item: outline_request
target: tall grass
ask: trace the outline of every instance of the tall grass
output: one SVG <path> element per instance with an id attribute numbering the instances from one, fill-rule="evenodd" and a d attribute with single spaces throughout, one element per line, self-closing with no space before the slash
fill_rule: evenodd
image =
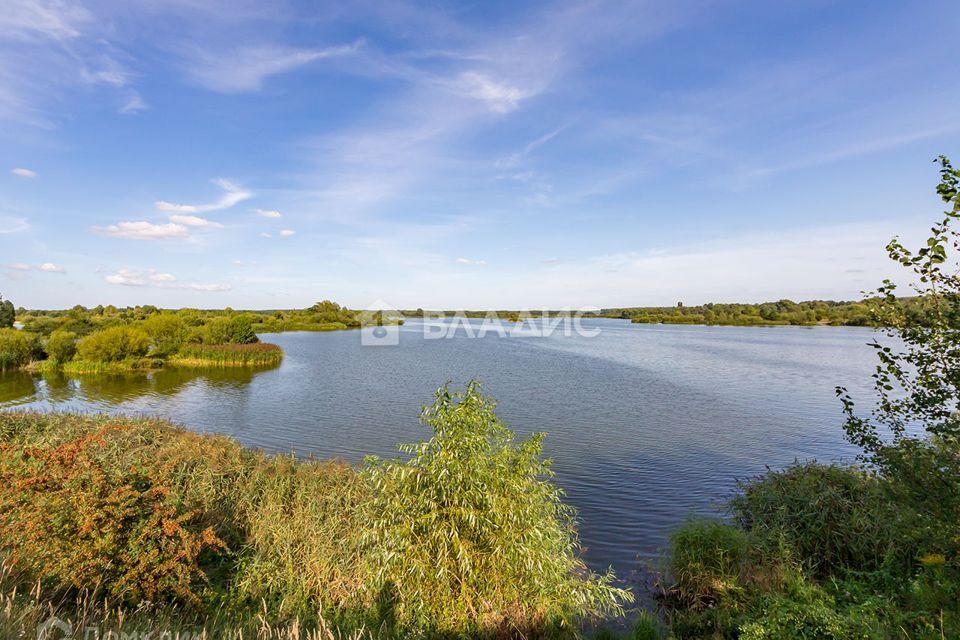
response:
<path id="1" fill-rule="evenodd" d="M 283 359 L 283 351 L 278 345 L 266 343 L 255 343 L 251 344 L 189 344 L 182 347 L 176 355 L 167 361 L 175 366 L 196 367 L 269 366 L 278 364 Z"/>
<path id="2" fill-rule="evenodd" d="M 371 461 L 359 469 L 337 461 L 303 460 L 246 449 L 228 438 L 190 433 L 159 420 L 26 412 L 0 413 L 0 559 L 8 563 L 0 587 L 11 606 L 2 624 L 18 624 L 40 608 L 59 611 L 69 617 L 124 615 L 130 621 L 143 611 L 213 624 L 221 637 L 275 637 L 312 637 L 355 636 L 369 628 L 384 637 L 412 634 L 476 635 L 572 633 L 578 620 L 620 611 L 630 595 L 587 570 L 578 554 L 572 509 L 563 504 L 539 452 L 540 438 L 517 444 L 474 385 L 462 396 L 443 391 L 423 418 L 437 431 L 434 440 L 412 447 L 417 456 L 412 461 Z M 42 594 L 22 600 L 32 590 Z"/>

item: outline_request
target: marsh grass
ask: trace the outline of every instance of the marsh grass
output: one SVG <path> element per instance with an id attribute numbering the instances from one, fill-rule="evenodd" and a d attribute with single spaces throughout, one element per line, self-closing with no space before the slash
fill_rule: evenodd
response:
<path id="1" fill-rule="evenodd" d="M 188 367 L 222 367 L 245 366 L 272 366 L 280 363 L 283 357 L 283 351 L 278 345 L 266 343 L 254 343 L 250 344 L 189 344 L 182 347 L 176 355 L 168 359 L 168 363 L 175 366 Z"/>

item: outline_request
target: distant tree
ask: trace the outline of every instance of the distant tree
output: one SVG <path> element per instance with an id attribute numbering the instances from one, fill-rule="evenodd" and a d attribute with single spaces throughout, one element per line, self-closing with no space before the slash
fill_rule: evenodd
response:
<path id="1" fill-rule="evenodd" d="M 16 315 L 16 311 L 12 302 L 8 300 L 3 300 L 2 295 L 0 295 L 0 328 L 8 328 L 13 326 Z"/>

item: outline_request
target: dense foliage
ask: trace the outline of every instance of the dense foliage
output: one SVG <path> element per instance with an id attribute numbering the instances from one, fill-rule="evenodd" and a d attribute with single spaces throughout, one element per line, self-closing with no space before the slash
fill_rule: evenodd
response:
<path id="1" fill-rule="evenodd" d="M 886 247 L 891 258 L 912 271 L 915 296 L 907 305 L 893 295 L 897 287 L 888 279 L 871 298 L 871 324 L 883 327 L 884 337 L 871 342 L 879 360 L 873 377 L 878 402 L 869 416 L 858 414 L 854 399 L 839 387 L 848 439 L 861 448 L 864 468 L 806 463 L 771 472 L 742 484 L 731 504 L 735 523 L 690 522 L 671 538 L 671 586 L 665 593 L 666 612 L 675 637 L 804 638 L 960 638 L 960 378 L 960 233 L 952 226 L 960 216 L 960 172 L 940 157 L 941 181 L 936 190 L 949 207 L 923 247 L 912 252 L 895 239 Z"/>
<path id="2" fill-rule="evenodd" d="M 433 440 L 407 448 L 415 455 L 410 461 L 370 461 L 359 470 L 338 462 L 299 461 L 289 456 L 271 456 L 245 449 L 227 438 L 189 433 L 158 420 L 10 412 L 0 413 L 0 593 L 6 613 L 41 606 L 39 593 L 53 602 L 97 602 L 103 599 L 126 610 L 148 610 L 157 603 L 180 608 L 180 625 L 229 613 L 234 621 L 260 617 L 260 625 L 284 625 L 297 616 L 306 625 L 332 620 L 343 630 L 368 628 L 385 637 L 418 632 L 488 635 L 514 633 L 571 632 L 577 619 L 620 610 L 628 595 L 588 571 L 578 557 L 572 510 L 563 504 L 540 455 L 540 436 L 518 445 L 474 384 L 458 395 L 443 388 L 423 417 L 436 431 Z"/>

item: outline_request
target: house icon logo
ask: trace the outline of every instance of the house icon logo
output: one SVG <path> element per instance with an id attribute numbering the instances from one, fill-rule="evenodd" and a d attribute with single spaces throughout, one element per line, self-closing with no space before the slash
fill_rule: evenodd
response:
<path id="1" fill-rule="evenodd" d="M 73 630 L 71 625 L 55 616 L 51 616 L 38 627 L 36 636 L 37 640 L 71 640 Z"/>
<path id="2" fill-rule="evenodd" d="M 366 346 L 395 346 L 399 344 L 400 334 L 400 325 L 403 321 L 403 314 L 397 309 L 381 300 L 377 300 L 360 313 L 361 325 L 361 345 Z"/>

